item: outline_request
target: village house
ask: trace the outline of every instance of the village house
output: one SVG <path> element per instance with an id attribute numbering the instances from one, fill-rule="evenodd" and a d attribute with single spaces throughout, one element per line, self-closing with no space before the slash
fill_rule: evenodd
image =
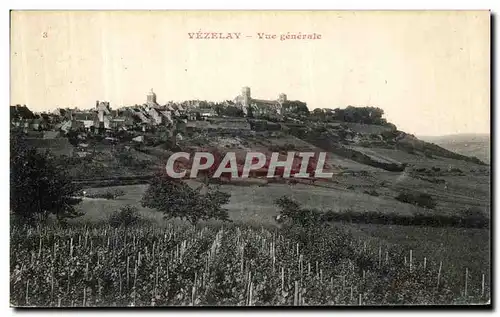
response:
<path id="1" fill-rule="evenodd" d="M 84 127 L 86 130 L 90 130 L 91 127 L 95 127 L 96 119 L 96 113 L 92 112 L 75 112 L 71 114 L 71 120 L 75 120 L 75 121 L 83 123 Z"/>

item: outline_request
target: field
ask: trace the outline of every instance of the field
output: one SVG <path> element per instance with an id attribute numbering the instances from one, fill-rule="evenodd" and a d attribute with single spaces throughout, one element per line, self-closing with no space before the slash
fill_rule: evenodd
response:
<path id="1" fill-rule="evenodd" d="M 312 237 L 308 231 L 280 231 L 230 225 L 196 228 L 169 224 L 162 228 L 154 226 L 120 229 L 103 226 L 83 227 L 56 230 L 16 228 L 11 232 L 11 304 L 15 306 L 57 306 L 61 307 L 112 306 L 188 306 L 211 305 L 257 306 L 264 305 L 370 305 L 393 304 L 445 304 L 486 303 L 489 298 L 489 283 L 486 276 L 464 270 L 463 278 L 451 279 L 449 263 L 422 256 L 407 250 L 378 243 L 372 239 L 361 239 L 335 227 L 316 228 Z"/>
<path id="2" fill-rule="evenodd" d="M 285 195 L 292 197 L 302 204 L 307 207 L 340 210 L 351 208 L 356 209 L 386 212 L 396 210 L 400 213 L 411 213 L 419 210 L 415 206 L 398 202 L 391 198 L 375 197 L 368 195 L 360 195 L 356 192 L 344 190 L 334 190 L 327 188 L 315 187 L 299 184 L 292 186 L 280 184 L 270 184 L 264 187 L 254 186 L 244 186 L 222 185 L 220 190 L 231 193 L 231 199 L 227 207 L 232 221 L 261 224 L 274 224 L 273 217 L 277 215 L 278 211 L 274 205 L 274 200 Z M 124 190 L 125 195 L 114 200 L 96 199 L 85 199 L 80 206 L 81 210 L 85 212 L 84 220 L 93 221 L 105 220 L 108 214 L 126 204 L 137 206 L 144 217 L 151 219 L 161 220 L 161 216 L 152 210 L 141 207 L 139 202 L 148 185 L 113 186 L 113 188 Z M 105 192 L 109 188 L 96 188 L 88 190 L 88 192 Z M 196 186 L 197 182 L 191 182 L 192 186 Z"/>

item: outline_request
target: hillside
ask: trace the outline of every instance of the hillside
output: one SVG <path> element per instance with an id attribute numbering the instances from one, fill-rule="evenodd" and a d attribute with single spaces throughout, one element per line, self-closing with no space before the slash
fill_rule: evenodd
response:
<path id="1" fill-rule="evenodd" d="M 491 155 L 490 140 L 490 134 L 455 134 L 457 135 L 437 136 L 432 136 L 420 137 L 422 140 L 433 143 L 448 150 L 467 156 L 474 156 L 489 164 Z"/>
<path id="2" fill-rule="evenodd" d="M 101 186 L 143 184 L 147 182 L 147 176 L 164 169 L 167 158 L 174 150 L 192 152 L 199 150 L 215 149 L 220 152 L 235 151 L 239 158 L 252 151 L 264 152 L 269 155 L 273 152 L 282 152 L 282 160 L 288 151 L 327 152 L 327 169 L 335 174 L 331 179 L 313 182 L 300 180 L 301 184 L 294 187 L 282 180 L 249 180 L 238 183 L 233 181 L 223 186 L 232 195 L 230 209 L 234 211 L 233 218 L 238 219 L 252 215 L 257 218 L 271 220 L 276 211 L 272 200 L 283 195 L 294 197 L 307 206 L 340 212 L 350 209 L 360 212 L 367 212 L 408 215 L 426 214 L 445 215 L 459 215 L 474 207 L 484 215 L 490 214 L 490 167 L 477 159 L 450 151 L 435 144 L 426 142 L 389 126 L 346 123 L 302 123 L 266 124 L 257 131 L 248 129 L 220 128 L 216 120 L 209 124 L 191 123 L 194 129 L 183 132 L 175 148 L 152 135 L 147 137 L 145 142 L 140 144 L 122 141 L 118 144 L 110 145 L 89 142 L 92 154 L 84 158 L 63 159 L 75 180 L 92 179 L 88 186 L 97 186 L 101 179 L 109 179 Z M 429 194 L 437 204 L 433 210 L 396 200 L 397 196 L 407 192 Z"/>
<path id="3" fill-rule="evenodd" d="M 136 207 L 145 226 L 140 227 L 140 232 L 164 225 L 182 232 L 181 221 L 166 222 L 160 212 L 142 205 L 141 200 L 148 188 L 149 176 L 157 171 L 164 171 L 166 161 L 171 153 L 178 151 L 214 150 L 218 152 L 235 151 L 239 157 L 252 150 L 266 153 L 279 152 L 285 157 L 288 151 L 327 152 L 327 167 L 333 174 L 332 179 L 290 181 L 285 179 L 256 178 L 244 180 L 221 182 L 219 189 L 231 195 L 225 207 L 236 231 L 247 227 L 260 228 L 256 232 L 272 231 L 276 229 L 276 217 L 280 212 L 275 200 L 285 197 L 295 200 L 301 207 L 321 211 L 330 227 L 345 229 L 362 250 L 368 249 L 369 258 L 380 259 L 381 254 L 395 256 L 394 248 L 401 248 L 400 257 L 401 263 L 406 263 L 408 251 L 416 266 L 424 261 L 432 275 L 432 290 L 442 262 L 444 278 L 453 282 L 453 290 L 459 295 L 466 267 L 471 277 L 469 286 L 481 287 L 481 276 L 489 282 L 490 166 L 476 159 L 450 151 L 438 145 L 424 141 L 389 126 L 336 122 L 322 123 L 306 122 L 253 124 L 251 129 L 243 123 L 230 126 L 213 122 L 205 123 L 191 122 L 189 130 L 181 131 L 176 143 L 169 142 L 154 134 L 144 135 L 144 142 L 132 142 L 130 136 L 108 143 L 90 136 L 85 141 L 84 151 L 75 146 L 75 153 L 86 153 L 84 157 L 59 156 L 61 166 L 66 168 L 75 182 L 80 183 L 88 194 L 77 207 L 85 216 L 68 221 L 75 225 L 82 223 L 91 227 L 108 221 L 113 212 L 128 205 Z M 204 234 L 221 225 L 216 220 L 199 223 L 203 229 L 198 232 Z M 94 246 L 106 246 L 106 232 L 101 240 L 94 237 Z M 124 194 L 112 199 L 98 198 L 112 192 L 120 192 Z M 187 180 L 189 187 L 200 188 L 200 180 Z M 325 240 L 336 241 L 336 233 L 325 232 Z M 260 243 L 273 236 L 270 234 L 257 242 L 258 249 L 264 250 Z M 363 278 L 370 275 L 369 270 L 359 272 Z M 51 142 L 36 145 L 45 150 Z M 39 252 L 37 242 L 28 244 L 37 248 L 32 253 Z M 234 251 L 234 238 L 227 245 Z M 54 143 L 55 149 L 64 148 L 61 144 Z M 286 263 L 296 263 L 297 255 Z M 223 254 L 224 258 L 236 258 L 232 255 Z M 151 234 L 147 238 L 140 241 L 151 241 Z M 342 271 L 334 267 L 335 275 Z"/>

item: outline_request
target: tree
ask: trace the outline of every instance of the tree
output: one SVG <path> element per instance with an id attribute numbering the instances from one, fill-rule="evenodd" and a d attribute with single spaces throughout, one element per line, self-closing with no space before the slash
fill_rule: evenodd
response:
<path id="1" fill-rule="evenodd" d="M 229 106 L 222 110 L 222 115 L 230 117 L 244 117 L 244 113 L 243 110 L 237 107 L 233 106 Z"/>
<path id="2" fill-rule="evenodd" d="M 299 101 L 287 101 L 285 102 L 284 102 L 282 107 L 283 107 L 284 112 L 296 114 L 301 115 L 309 115 L 309 111 L 306 103 Z"/>
<path id="3" fill-rule="evenodd" d="M 109 216 L 108 220 L 109 224 L 113 227 L 126 227 L 134 225 L 141 221 L 141 217 L 139 214 L 137 207 L 129 205 L 125 205 L 118 210 L 116 210 Z"/>
<path id="4" fill-rule="evenodd" d="M 247 117 L 250 118 L 254 118 L 253 109 L 251 106 L 248 106 L 247 109 Z"/>
<path id="5" fill-rule="evenodd" d="M 301 226 L 302 227 L 308 227 L 312 225 L 318 225 L 321 220 L 321 215 L 318 211 L 309 209 L 301 208 L 300 204 L 294 200 L 285 196 L 283 196 L 275 201 L 275 203 L 280 209 L 280 213 L 281 217 L 285 218 L 290 220 L 292 224 Z"/>
<path id="6" fill-rule="evenodd" d="M 201 220 L 215 219 L 229 222 L 228 211 L 221 206 L 229 202 L 230 195 L 213 188 L 201 185 L 197 190 L 190 187 L 180 179 L 171 179 L 163 174 L 158 174 L 152 181 L 141 200 L 142 206 L 155 209 L 164 214 L 165 219 L 176 218 L 185 219 L 194 225 Z M 201 193 L 205 187 L 207 193 Z"/>
<path id="7" fill-rule="evenodd" d="M 223 104 L 219 103 L 217 103 L 216 105 L 215 103 L 214 109 L 217 115 L 218 116 L 222 116 L 224 111 L 224 107 Z"/>
<path id="8" fill-rule="evenodd" d="M 34 148 L 28 146 L 20 135 L 12 135 L 10 147 L 11 152 L 10 165 L 10 193 L 11 211 L 17 220 L 27 223 L 32 223 L 36 221 L 45 221 L 51 213 L 53 214 L 61 221 L 67 218 L 72 218 L 84 215 L 80 212 L 76 211 L 75 206 L 82 200 L 74 197 L 79 189 L 70 179 L 60 165 L 56 165 L 55 161 L 49 152 L 41 153 Z"/>

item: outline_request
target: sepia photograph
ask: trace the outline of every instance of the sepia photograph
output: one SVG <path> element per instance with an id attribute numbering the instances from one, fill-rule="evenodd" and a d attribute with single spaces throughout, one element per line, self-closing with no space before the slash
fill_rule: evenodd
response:
<path id="1" fill-rule="evenodd" d="M 10 308 L 190 307 L 347 307 L 470 306 L 491 308 L 492 280 L 492 231 L 490 81 L 492 12 L 486 11 L 281 11 L 11 10 L 10 15 L 10 229 Z"/>

